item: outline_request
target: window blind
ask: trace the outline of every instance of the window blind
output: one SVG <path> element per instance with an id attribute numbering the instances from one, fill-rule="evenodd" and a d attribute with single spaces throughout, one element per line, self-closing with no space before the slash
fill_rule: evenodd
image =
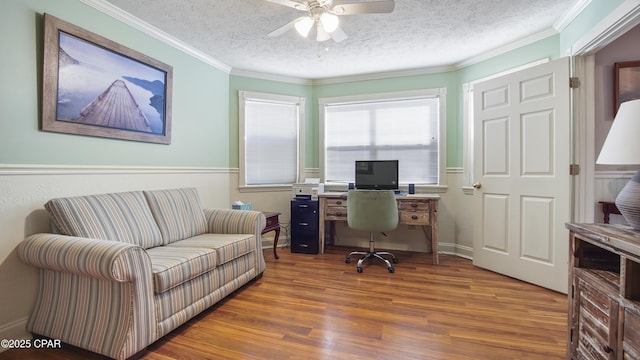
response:
<path id="1" fill-rule="evenodd" d="M 439 97 L 433 96 L 417 98 L 330 104 L 325 104 L 325 181 L 342 183 L 354 181 L 354 164 L 356 160 L 399 160 L 399 183 L 430 184 L 438 184 L 439 168 Z"/>
<path id="2" fill-rule="evenodd" d="M 298 166 L 298 104 L 277 102 L 251 99 L 246 99 L 245 104 L 245 181 L 246 185 L 290 184 L 297 182 Z"/>

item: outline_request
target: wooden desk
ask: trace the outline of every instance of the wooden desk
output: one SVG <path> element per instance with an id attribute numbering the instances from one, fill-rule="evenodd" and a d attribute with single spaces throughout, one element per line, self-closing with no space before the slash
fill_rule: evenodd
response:
<path id="1" fill-rule="evenodd" d="M 421 226 L 427 238 L 431 240 L 433 264 L 439 264 L 438 255 L 437 214 L 437 207 L 440 196 L 432 194 L 411 194 L 411 195 L 396 196 L 399 212 L 399 220 L 400 224 L 414 225 Z M 335 236 L 335 221 L 347 221 L 347 198 L 346 193 L 332 192 L 317 195 L 320 203 L 319 228 L 319 244 L 320 254 L 324 253 L 325 226 L 327 221 L 329 222 L 330 239 L 333 243 Z"/>
<path id="2" fill-rule="evenodd" d="M 280 259 L 276 251 L 280 233 L 279 215 L 282 213 L 276 212 L 266 212 L 262 211 L 266 218 L 266 225 L 261 234 L 263 235 L 271 231 L 275 231 L 275 235 L 273 247 L 273 251 L 275 259 Z"/>

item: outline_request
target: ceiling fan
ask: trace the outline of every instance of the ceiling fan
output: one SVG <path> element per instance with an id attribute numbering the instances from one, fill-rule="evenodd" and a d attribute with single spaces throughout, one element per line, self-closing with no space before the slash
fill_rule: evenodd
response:
<path id="1" fill-rule="evenodd" d="M 326 0 L 305 0 L 301 1 L 287 0 L 267 0 L 267 1 L 303 11 L 308 13 L 308 15 L 297 18 L 283 26 L 273 31 L 266 36 L 271 37 L 276 37 L 281 35 L 293 28 L 295 28 L 300 35 L 307 38 L 315 24 L 316 30 L 316 40 L 320 42 L 332 39 L 336 42 L 340 42 L 344 40 L 348 37 L 344 31 L 340 28 L 338 16 L 377 13 L 391 13 L 394 9 L 395 4 L 393 0 L 377 0 L 362 2 L 353 2 L 343 3 L 342 1 Z"/>

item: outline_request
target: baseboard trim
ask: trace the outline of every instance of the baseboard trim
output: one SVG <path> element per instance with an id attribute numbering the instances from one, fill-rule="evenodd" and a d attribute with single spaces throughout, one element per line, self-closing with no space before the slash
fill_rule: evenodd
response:
<path id="1" fill-rule="evenodd" d="M 0 326 L 0 339 L 14 340 L 21 339 L 31 339 L 32 337 L 30 333 L 26 330 L 29 317 L 25 317 L 14 321 Z M 7 348 L 0 347 L 0 354 L 8 349 Z"/>

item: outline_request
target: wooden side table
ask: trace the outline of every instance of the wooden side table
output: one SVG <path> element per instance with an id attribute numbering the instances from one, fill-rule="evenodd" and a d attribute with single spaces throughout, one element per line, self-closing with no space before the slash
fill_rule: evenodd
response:
<path id="1" fill-rule="evenodd" d="M 604 217 L 604 223 L 608 224 L 610 220 L 610 214 L 616 214 L 621 215 L 621 214 L 618 209 L 614 202 L 609 202 L 602 201 L 598 202 L 602 205 L 602 209 Z"/>
<path id="2" fill-rule="evenodd" d="M 277 254 L 277 246 L 279 238 L 280 232 L 279 215 L 282 213 L 278 212 L 268 212 L 262 211 L 266 218 L 266 226 L 261 234 L 263 235 L 271 231 L 275 231 L 275 235 L 273 247 L 273 251 L 275 259 L 279 259 L 279 256 Z"/>

